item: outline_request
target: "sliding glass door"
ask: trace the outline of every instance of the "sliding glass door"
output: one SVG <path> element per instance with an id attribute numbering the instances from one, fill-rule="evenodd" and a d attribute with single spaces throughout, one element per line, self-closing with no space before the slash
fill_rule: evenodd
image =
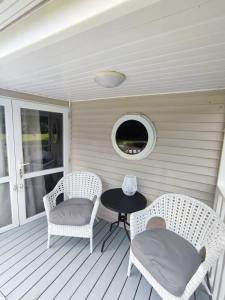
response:
<path id="1" fill-rule="evenodd" d="M 15 165 L 14 141 L 13 137 L 12 112 L 11 101 L 7 99 L 0 98 L 0 232 L 2 232 L 18 225 L 18 214 L 17 191 L 17 185 Z"/>
<path id="2" fill-rule="evenodd" d="M 68 166 L 67 162 L 68 158 L 68 109 L 63 107 L 39 104 L 29 102 L 14 100 L 0 98 L 0 232 L 10 228 L 37 218 L 44 215 L 43 196 L 47 193 L 51 191 L 59 180 L 67 171 Z M 59 197 L 58 201 L 63 200 Z"/>
<path id="3" fill-rule="evenodd" d="M 17 164 L 19 214 L 21 224 L 34 219 L 44 214 L 43 196 L 51 191 L 59 180 L 67 170 L 68 148 L 68 112 L 67 108 L 58 107 L 47 105 L 43 105 L 24 102 L 15 102 L 13 107 L 15 119 L 14 123 L 15 143 L 17 150 L 16 158 Z"/>

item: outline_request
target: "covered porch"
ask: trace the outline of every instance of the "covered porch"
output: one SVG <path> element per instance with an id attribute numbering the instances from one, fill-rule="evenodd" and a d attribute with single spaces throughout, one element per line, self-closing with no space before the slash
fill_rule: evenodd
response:
<path id="1" fill-rule="evenodd" d="M 225 119 L 225 0 L 109 0 L 66 0 L 0 0 L 0 299 L 13 300 L 70 300 L 161 300 L 181 300 L 225 300 L 225 233 L 225 141 L 224 137 Z M 147 267 L 144 263 L 136 264 L 132 246 L 135 237 L 147 232 L 149 236 L 155 231 L 160 236 L 158 229 L 167 234 L 174 234 L 175 238 L 191 248 L 198 260 L 184 281 L 181 292 L 177 291 L 178 282 L 172 282 L 177 294 L 168 289 L 168 285 L 159 283 L 151 273 L 155 260 L 149 257 L 151 242 L 139 242 L 140 248 L 151 262 Z M 170 265 L 176 265 L 176 255 L 184 253 L 174 243 L 172 253 L 175 258 Z M 166 276 L 165 265 L 159 279 L 178 278 L 171 276 Z M 188 258 L 186 266 L 192 264 L 194 255 Z M 156 218 L 149 228 L 149 221 L 154 213 Z M 119 226 L 113 231 L 110 222 Z M 162 258 L 167 257 L 168 251 L 163 251 Z M 182 266 L 177 273 L 183 276 Z M 187 256 L 180 255 L 183 263 Z M 164 238 L 159 244 L 163 249 Z M 176 273 L 172 267 L 169 274 Z"/>

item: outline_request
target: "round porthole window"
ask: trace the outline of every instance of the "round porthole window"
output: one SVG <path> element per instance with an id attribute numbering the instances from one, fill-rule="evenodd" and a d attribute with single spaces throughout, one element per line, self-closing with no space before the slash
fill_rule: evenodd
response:
<path id="1" fill-rule="evenodd" d="M 135 160 L 144 158 L 149 155 L 152 151 L 155 145 L 156 139 L 156 133 L 155 128 L 152 122 L 146 117 L 142 115 L 126 115 L 122 117 L 114 124 L 112 132 L 112 143 L 114 148 L 119 155 L 125 158 Z"/>

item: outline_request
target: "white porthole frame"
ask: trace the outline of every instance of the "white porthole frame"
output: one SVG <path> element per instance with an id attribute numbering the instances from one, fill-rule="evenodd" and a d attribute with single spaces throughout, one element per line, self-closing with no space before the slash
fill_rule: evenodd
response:
<path id="1" fill-rule="evenodd" d="M 119 118 L 114 125 L 112 131 L 111 137 L 113 146 L 116 152 L 122 157 L 131 160 L 138 160 L 146 158 L 153 150 L 156 142 L 156 130 L 154 125 L 146 116 L 139 114 L 128 114 Z M 129 120 L 134 120 L 138 121 L 143 124 L 147 131 L 148 135 L 148 141 L 146 146 L 145 147 L 140 153 L 136 154 L 132 154 L 132 155 L 124 153 L 118 146 L 116 142 L 116 133 L 118 129 L 121 124 Z"/>

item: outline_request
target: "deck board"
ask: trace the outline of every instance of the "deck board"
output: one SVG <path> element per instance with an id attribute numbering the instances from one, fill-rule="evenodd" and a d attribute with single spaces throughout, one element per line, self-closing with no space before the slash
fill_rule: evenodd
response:
<path id="1" fill-rule="evenodd" d="M 47 232 L 46 227 L 47 226 L 40 226 L 34 231 L 35 230 L 31 230 L 30 234 L 26 236 L 23 237 L 23 239 L 18 241 L 18 244 L 16 240 L 14 243 L 8 244 L 8 247 L 6 246 L 1 249 L 0 260 L 0 266 L 5 263 L 9 260 L 16 255 L 18 255 L 22 251 L 27 249 L 27 247 L 35 241 L 41 236 L 45 233 L 45 236 Z"/>
<path id="2" fill-rule="evenodd" d="M 2 256 L 10 250 L 16 251 L 16 249 L 15 248 L 19 246 L 21 243 L 29 241 L 29 239 L 32 235 L 36 233 L 43 228 L 46 228 L 46 224 L 38 223 L 35 226 L 31 227 L 29 227 L 29 230 L 24 230 L 24 232 L 16 237 L 12 237 L 10 241 L 9 237 L 7 241 L 2 241 L 0 248 L 0 258 L 2 262 Z M 4 261 L 4 258 L 3 259 Z"/>
<path id="3" fill-rule="evenodd" d="M 134 299 L 136 295 L 140 282 L 141 278 L 141 275 L 135 267 L 133 267 L 131 272 L 131 276 L 130 277 L 126 279 L 124 286 L 119 297 L 119 300 L 121 300 Z"/>
<path id="4" fill-rule="evenodd" d="M 127 238 L 123 229 L 120 229 L 112 235 L 105 247 L 105 251 L 101 254 L 101 244 L 109 229 L 109 225 L 106 221 L 101 221 L 95 224 L 94 231 L 94 253 L 90 255 L 88 239 L 64 237 L 52 237 L 52 245 L 50 249 L 46 249 L 47 235 L 47 223 L 45 217 L 17 228 L 14 228 L 7 232 L 0 235 L 0 299 L 19 300 L 65 300 L 69 299 L 78 300 L 97 300 L 101 299 L 108 300 L 160 300 L 160 298 L 134 266 L 132 269 L 132 274 L 130 278 L 126 277 L 129 254 L 129 243 Z M 209 300 L 204 292 L 200 290 L 197 293 L 197 300 Z"/>
<path id="5" fill-rule="evenodd" d="M 125 240 L 126 236 L 122 230 L 117 235 L 115 239 L 112 240 L 112 241 L 105 250 L 106 250 L 102 256 L 99 250 L 98 259 L 93 267 L 87 275 L 82 281 L 79 287 L 74 293 L 71 299 L 75 300 L 77 299 L 84 300 L 89 297 L 90 293 L 94 290 L 97 291 L 97 295 L 93 298 L 90 297 L 90 299 L 100 298 L 99 292 L 101 292 L 102 286 L 95 288 L 98 281 L 102 274 L 105 270 L 107 266 L 111 264 L 113 259 L 115 256 L 115 254 L 122 251 L 123 253 L 128 250 L 127 244 Z"/>
<path id="6" fill-rule="evenodd" d="M 85 251 L 89 256 L 89 241 L 86 239 L 79 239 L 79 242 L 75 244 L 73 248 L 56 264 L 42 277 L 36 285 L 32 287 L 22 299 L 38 299 L 36 298 L 43 299 L 53 299 L 56 295 L 58 289 L 61 285 L 63 288 L 63 279 L 68 280 L 68 276 L 73 272 L 73 265 L 74 267 L 78 266 L 78 263 L 82 264 L 82 259 L 79 263 L 79 257 L 81 253 Z M 95 238 L 97 239 L 99 235 L 103 234 L 108 231 L 104 228 L 104 224 L 98 224 L 95 228 Z M 66 270 L 70 270 L 70 273 L 65 273 Z M 76 265 L 74 265 L 73 261 L 76 261 Z"/>
<path id="7" fill-rule="evenodd" d="M 35 258 L 39 255 L 46 250 L 47 235 L 47 230 L 43 231 L 45 232 L 41 232 L 39 236 L 25 248 L 8 259 L 3 263 L 0 266 L 0 287 L 16 273 L 21 270 L 25 265 L 30 264 L 33 260 Z"/>
<path id="8" fill-rule="evenodd" d="M 140 282 L 140 283 L 137 290 L 134 300 L 150 299 L 152 290 L 151 291 L 151 287 L 142 275 Z"/>
<path id="9" fill-rule="evenodd" d="M 101 244 L 100 242 L 91 256 L 88 256 L 87 260 L 83 263 L 81 267 L 76 271 L 70 279 L 70 280 L 64 287 L 60 292 L 55 299 L 59 300 L 60 299 L 69 299 L 74 296 L 74 295 L 76 291 L 82 283 L 82 282 L 98 260 L 101 255 L 100 249 L 101 245 Z M 113 241 L 115 245 L 117 241 L 117 239 L 111 239 L 110 242 Z M 116 235 L 117 237 L 121 235 L 121 233 Z M 101 243 L 103 239 L 104 237 L 103 235 Z M 108 246 L 108 248 L 111 244 L 111 242 Z"/>
<path id="10" fill-rule="evenodd" d="M 128 255 L 129 247 L 125 238 L 122 242 L 121 247 L 120 247 L 115 251 L 114 255 L 109 263 L 105 266 L 104 270 L 97 279 L 96 284 L 92 286 L 88 296 L 91 299 L 97 299 L 98 296 L 101 300 L 102 299 L 111 283 L 115 275 L 119 269 L 125 257 Z"/>
<path id="11" fill-rule="evenodd" d="M 3 233 L 0 233 L 0 247 L 2 244 L 2 240 L 5 244 L 7 243 L 11 240 L 13 240 L 17 237 L 23 234 L 23 233 L 28 231 L 33 227 L 37 226 L 37 224 L 46 222 L 47 221 L 42 218 L 34 221 L 20 226 L 21 227 L 16 227 L 7 231 Z"/>
<path id="12" fill-rule="evenodd" d="M 69 293 L 74 291 L 73 283 L 73 279 L 74 277 L 82 266 L 83 266 L 85 262 L 88 258 L 90 255 L 89 244 L 87 241 L 86 247 L 82 248 L 78 256 L 74 258 L 74 260 L 70 263 L 68 267 L 63 270 L 62 271 L 59 275 L 51 284 L 46 291 L 42 295 L 39 299 L 51 299 L 60 298 L 60 294 L 63 298 L 62 294 L 64 293 L 67 294 L 66 290 L 69 289 Z M 102 223 L 103 227 L 101 229 L 96 235 L 94 241 L 95 239 L 94 246 L 94 253 L 96 250 L 96 248 L 103 238 L 107 232 L 109 226 L 103 226 L 106 224 Z M 89 271 L 89 269 L 86 270 Z M 72 286 L 72 288 L 69 287 Z"/>
<path id="13" fill-rule="evenodd" d="M 126 272 L 127 274 L 127 269 L 129 257 L 129 253 L 127 253 L 124 259 L 123 259 L 119 268 L 115 274 L 113 274 L 113 278 L 108 288 L 103 297 L 104 300 L 119 299 L 120 294 L 127 279 Z"/>

